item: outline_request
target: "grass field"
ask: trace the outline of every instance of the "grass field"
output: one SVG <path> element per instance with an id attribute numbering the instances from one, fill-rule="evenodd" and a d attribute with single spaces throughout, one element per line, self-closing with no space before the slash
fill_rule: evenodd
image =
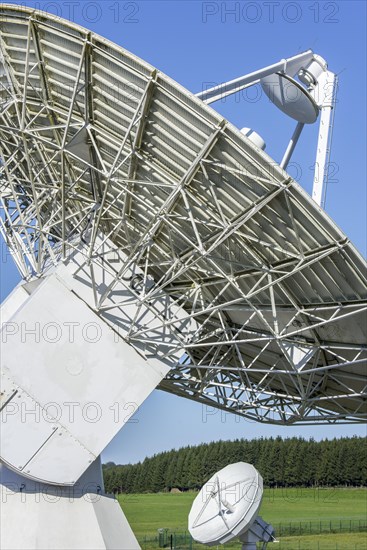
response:
<path id="1" fill-rule="evenodd" d="M 365 520 L 367 512 L 367 489 L 344 489 L 340 488 L 330 489 L 290 489 L 265 489 L 260 513 L 267 522 L 275 524 L 294 522 L 321 522 L 340 520 Z M 158 528 L 167 528 L 171 531 L 177 531 L 181 532 L 187 530 L 187 517 L 196 493 L 187 492 L 179 494 L 162 493 L 156 494 L 120 495 L 119 500 L 125 514 L 137 537 L 141 542 L 146 537 L 156 537 Z M 352 548 L 363 550 L 367 549 L 367 533 L 332 533 L 328 534 L 294 537 L 281 537 L 281 546 L 277 545 L 279 549 L 298 550 L 316 550 L 330 547 L 342 550 Z"/>

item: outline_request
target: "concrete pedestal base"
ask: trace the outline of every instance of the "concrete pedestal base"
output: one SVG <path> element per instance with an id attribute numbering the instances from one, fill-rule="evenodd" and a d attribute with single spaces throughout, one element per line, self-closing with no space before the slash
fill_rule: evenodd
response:
<path id="1" fill-rule="evenodd" d="M 40 484 L 11 471 L 2 464 L 0 470 L 1 505 L 0 512 L 0 546 L 2 550 L 138 550 L 140 547 L 118 503 L 115 499 L 104 494 L 99 459 L 90 467 L 73 487 L 65 487 Z"/>

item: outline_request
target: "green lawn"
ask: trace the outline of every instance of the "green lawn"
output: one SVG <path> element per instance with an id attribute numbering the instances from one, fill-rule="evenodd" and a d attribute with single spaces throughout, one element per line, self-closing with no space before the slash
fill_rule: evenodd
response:
<path id="1" fill-rule="evenodd" d="M 189 492 L 179 494 L 162 493 L 154 494 L 119 495 L 119 500 L 123 510 L 134 532 L 138 539 L 146 535 L 157 535 L 157 528 L 168 528 L 171 530 L 176 530 L 183 531 L 187 529 L 187 520 L 192 502 L 197 493 Z"/>
<path id="2" fill-rule="evenodd" d="M 275 524 L 286 524 L 290 522 L 309 522 L 352 519 L 357 520 L 366 518 L 367 510 L 367 489 L 337 489 L 283 489 L 265 490 L 260 513 L 267 522 Z M 171 531 L 185 531 L 187 527 L 187 519 L 191 504 L 197 493 L 188 492 L 179 494 L 160 493 L 156 494 L 120 495 L 119 500 L 124 512 L 138 539 L 142 540 L 146 537 L 156 536 L 158 528 L 167 528 Z M 281 548 L 290 550 L 328 548 L 326 541 L 330 542 L 335 550 L 335 540 L 341 550 L 345 548 L 367 549 L 365 533 L 338 534 L 297 537 L 281 537 Z M 354 539 L 354 547 L 348 543 Z"/>
<path id="3" fill-rule="evenodd" d="M 333 534 L 297 537 L 287 537 L 281 538 L 280 543 L 275 543 L 268 546 L 268 550 L 367 550 L 367 533 L 346 533 L 344 534 Z"/>
<path id="4" fill-rule="evenodd" d="M 367 511 L 367 489 L 322 488 L 308 489 L 303 488 L 297 489 L 287 489 L 265 490 L 262 505 L 260 512 L 269 523 L 277 523 L 291 521 L 307 521 L 335 519 L 362 519 L 366 517 Z"/>

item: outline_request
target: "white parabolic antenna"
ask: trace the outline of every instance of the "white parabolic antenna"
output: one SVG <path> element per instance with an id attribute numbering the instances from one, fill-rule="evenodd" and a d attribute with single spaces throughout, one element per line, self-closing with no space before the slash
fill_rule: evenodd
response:
<path id="1" fill-rule="evenodd" d="M 45 486 L 74 487 L 80 477 L 91 474 L 101 452 L 155 387 L 256 420 L 269 423 L 360 422 L 366 418 L 366 263 L 358 252 L 321 207 L 335 79 L 322 59 L 309 50 L 196 96 L 141 59 L 85 28 L 52 15 L 16 5 L 0 5 L 0 228 L 23 280 L 2 305 L 1 404 L 1 459 L 4 469 L 19 476 L 18 496 L 38 482 Z M 267 91 L 274 88 L 268 77 L 280 88 L 270 99 L 298 123 L 280 165 L 264 152 L 264 141 L 253 130 L 240 131 L 206 104 L 259 81 Z M 285 170 L 304 125 L 321 119 L 313 200 Z M 3 508 L 13 519 L 1 533 L 4 548 L 32 547 L 31 530 L 37 540 L 37 515 L 30 522 L 28 540 L 16 526 L 18 506 Z M 71 548 L 69 542 L 53 541 L 57 548 Z M 95 480 L 95 491 L 104 492 L 101 478 Z"/>
<path id="2" fill-rule="evenodd" d="M 252 530 L 253 534 L 260 528 L 260 535 L 256 540 L 268 541 L 272 539 L 273 529 L 262 520 L 258 515 L 263 493 L 263 481 L 258 471 L 250 464 L 239 462 L 227 466 L 213 475 L 203 487 L 193 502 L 189 515 L 188 525 L 190 533 L 195 540 L 208 546 L 226 543 L 236 538 L 241 538 L 243 542 L 248 542 L 245 548 L 256 547 L 256 542 L 250 543 L 246 534 Z"/>
<path id="3" fill-rule="evenodd" d="M 350 241 L 302 188 L 263 151 L 212 108 L 147 63 L 105 39 L 77 25 L 48 14 L 13 5 L 1 7 L 1 83 L 0 134 L 1 230 L 24 280 L 33 282 L 27 292 L 53 270 L 79 300 L 118 333 L 131 350 L 168 368 L 160 389 L 261 421 L 285 424 L 315 422 L 360 422 L 366 418 L 366 263 Z M 244 85 L 286 68 L 286 75 L 314 82 L 322 67 L 310 50 L 239 79 Z M 227 86 L 210 94 L 220 98 Z M 197 95 L 208 101 L 208 92 Z M 286 102 L 291 109 L 293 95 Z"/>
<path id="4" fill-rule="evenodd" d="M 301 123 L 313 124 L 317 119 L 319 114 L 319 107 L 309 92 L 291 77 L 281 73 L 273 73 L 273 74 L 261 80 L 261 86 L 271 101 L 281 110 L 287 115 Z"/>

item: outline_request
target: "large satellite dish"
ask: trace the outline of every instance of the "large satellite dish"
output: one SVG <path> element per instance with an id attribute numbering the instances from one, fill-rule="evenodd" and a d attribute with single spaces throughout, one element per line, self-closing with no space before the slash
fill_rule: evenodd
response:
<path id="1" fill-rule="evenodd" d="M 225 85 L 228 92 L 281 73 L 281 81 L 297 78 L 307 86 L 301 89 L 302 116 L 279 166 L 250 139 L 257 134 L 246 129 L 247 137 L 206 104 L 225 93 L 217 88 L 196 97 L 160 72 L 120 47 L 78 25 L 22 6 L 0 5 L 0 228 L 23 280 L 2 305 L 1 410 L 2 492 L 9 478 L 17 505 L 2 506 L 2 545 L 7 548 L 34 547 L 39 524 L 49 516 L 57 524 L 56 509 L 36 507 L 26 533 L 14 529 L 23 492 L 39 487 L 75 488 L 78 479 L 87 476 L 102 499 L 97 514 L 85 509 L 82 494 L 75 506 L 60 505 L 64 513 L 95 516 L 95 538 L 74 548 L 96 548 L 96 536 L 105 541 L 99 547 L 114 548 L 124 536 L 131 548 L 139 546 L 128 527 L 112 529 L 107 520 L 112 504 L 105 498 L 97 457 L 155 387 L 259 421 L 274 423 L 359 422 L 366 418 L 366 281 L 365 262 L 347 238 L 319 206 L 323 177 L 316 187 L 315 201 L 281 168 L 285 168 L 303 127 L 317 114 L 312 97 L 321 113 L 321 126 L 328 129 L 334 97 L 316 98 L 316 92 L 335 80 L 321 59 L 309 50 Z M 318 157 L 325 172 L 328 140 L 320 130 Z M 53 538 L 48 548 L 71 548 L 70 541 Z M 291 100 L 282 109 L 292 117 Z"/>
<path id="2" fill-rule="evenodd" d="M 208 546 L 222 545 L 239 537 L 243 544 L 243 549 L 248 550 L 252 549 L 256 550 L 256 541 L 270 542 L 274 537 L 274 531 L 272 527 L 264 522 L 258 515 L 263 493 L 263 481 L 258 471 L 250 464 L 239 462 L 227 466 L 213 475 L 200 491 L 194 501 L 189 514 L 188 525 L 190 533 L 195 540 Z"/>
<path id="3" fill-rule="evenodd" d="M 79 26 L 54 16 L 14 6 L 1 7 L 1 103 L 0 110 L 2 231 L 23 278 L 30 281 L 44 276 L 54 266 L 68 267 L 74 291 L 80 281 L 70 266 L 78 253 L 79 268 L 90 287 L 89 303 L 98 315 L 114 325 L 128 345 L 149 357 L 160 356 L 170 368 L 159 388 L 263 422 L 290 424 L 296 422 L 359 422 L 366 417 L 365 345 L 366 275 L 364 259 L 330 218 L 286 172 L 211 108 L 150 65 L 103 38 Z M 130 289 L 129 306 L 132 312 L 142 308 L 154 318 L 154 330 L 134 312 L 124 322 L 118 288 L 123 282 Z M 96 266 L 101 266 L 109 276 L 107 284 L 95 279 Z"/>

